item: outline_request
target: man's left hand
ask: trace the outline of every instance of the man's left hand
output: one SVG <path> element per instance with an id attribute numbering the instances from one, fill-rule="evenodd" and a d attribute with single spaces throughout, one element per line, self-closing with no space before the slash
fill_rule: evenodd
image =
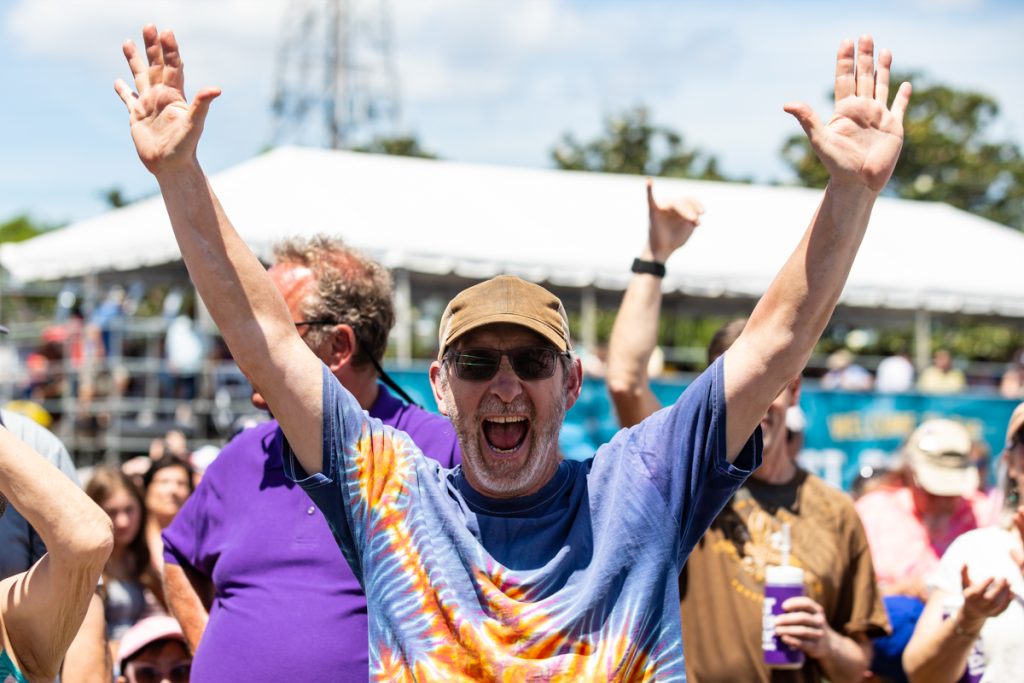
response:
<path id="1" fill-rule="evenodd" d="M 657 202 L 653 195 L 653 182 L 647 179 L 647 193 L 649 212 L 649 241 L 650 257 L 663 264 L 672 253 L 684 245 L 700 223 L 700 218 L 704 211 L 703 205 L 693 197 L 685 197 L 663 204 Z"/>

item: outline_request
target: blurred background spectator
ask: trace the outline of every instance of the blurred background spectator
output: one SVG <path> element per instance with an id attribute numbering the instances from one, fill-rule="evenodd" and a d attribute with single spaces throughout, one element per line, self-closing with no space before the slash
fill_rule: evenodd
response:
<path id="1" fill-rule="evenodd" d="M 117 683 L 189 683 L 192 657 L 187 649 L 184 636 L 176 620 L 166 616 L 152 616 L 140 621 L 127 631 L 121 643 L 117 658 L 119 673 Z"/>
<path id="2" fill-rule="evenodd" d="M 193 469 L 189 462 L 181 457 L 169 453 L 154 462 L 144 476 L 144 497 L 147 519 L 144 532 L 152 560 L 162 571 L 163 563 L 163 545 L 161 534 L 171 523 L 194 489 Z"/>
<path id="3" fill-rule="evenodd" d="M 952 355 L 946 349 L 938 349 L 933 355 L 933 363 L 921 372 L 917 386 L 920 392 L 930 394 L 951 394 L 963 391 L 967 385 L 964 373 L 953 365 Z"/>
<path id="4" fill-rule="evenodd" d="M 832 353 L 827 360 L 828 372 L 821 378 L 821 385 L 823 389 L 833 390 L 837 389 L 847 391 L 871 391 L 874 379 L 870 372 L 861 366 L 855 363 L 855 355 L 847 349 L 843 348 Z"/>
<path id="5" fill-rule="evenodd" d="M 897 393 L 905 393 L 913 390 L 914 384 L 915 370 L 907 354 L 901 353 L 885 357 L 879 363 L 876 374 L 875 390 L 880 393 L 892 394 Z"/>
<path id="6" fill-rule="evenodd" d="M 120 641 L 131 626 L 145 616 L 165 610 L 159 567 L 153 560 L 144 531 L 147 523 L 147 513 L 141 493 L 133 481 L 118 468 L 103 465 L 95 469 L 86 487 L 86 494 L 110 516 L 113 525 L 114 549 L 103 571 L 103 595 L 108 637 L 112 654 L 116 652 Z"/>
<path id="7" fill-rule="evenodd" d="M 966 533 L 954 541 L 943 555 L 939 570 L 931 579 L 933 589 L 904 656 L 904 662 L 912 680 L 933 683 L 953 683 L 960 680 L 1001 682 L 1020 681 L 1024 671 L 1024 516 L 1019 493 L 1024 487 L 1024 403 L 1014 410 L 1007 431 L 1007 444 L 1002 456 L 1000 488 L 1004 502 L 1000 520 L 994 525 Z"/>

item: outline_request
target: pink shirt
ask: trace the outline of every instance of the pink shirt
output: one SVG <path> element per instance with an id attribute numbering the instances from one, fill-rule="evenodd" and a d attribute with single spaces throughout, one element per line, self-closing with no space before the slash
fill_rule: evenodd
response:
<path id="1" fill-rule="evenodd" d="M 875 490 L 859 499 L 855 505 L 863 523 L 868 540 L 877 579 L 882 586 L 911 578 L 919 578 L 925 581 L 938 569 L 940 558 L 951 543 L 963 533 L 988 525 L 991 521 L 991 504 L 983 493 L 978 493 L 968 498 L 961 498 L 947 524 L 939 533 L 930 536 L 917 511 L 911 489 L 907 487 L 889 487 Z"/>

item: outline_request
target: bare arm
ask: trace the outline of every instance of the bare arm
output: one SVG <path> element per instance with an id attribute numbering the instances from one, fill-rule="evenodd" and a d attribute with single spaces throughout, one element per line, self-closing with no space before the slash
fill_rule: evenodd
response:
<path id="1" fill-rule="evenodd" d="M 903 139 L 902 118 L 910 97 L 910 84 L 902 84 L 890 109 L 886 107 L 891 53 L 881 51 L 876 71 L 873 67 L 873 42 L 869 36 L 861 36 L 855 63 L 853 41 L 843 41 L 837 55 L 835 114 L 825 125 L 805 103 L 790 103 L 784 108 L 801 123 L 816 153 L 830 173 L 830 183 L 806 233 L 752 313 L 741 335 L 725 354 L 727 418 L 727 452 L 733 457 L 748 439 L 778 393 L 801 372 L 834 309 L 864 235 L 874 202 L 890 177 L 899 155 Z"/>
<path id="2" fill-rule="evenodd" d="M 648 274 L 639 273 L 634 275 L 624 295 L 611 334 L 607 372 L 607 384 L 621 427 L 631 427 L 662 407 L 650 388 L 647 366 L 656 344 L 661 299 L 661 278 Z M 688 198 L 665 205 L 658 204 L 653 197 L 652 183 L 648 179 L 647 192 L 650 221 L 647 243 L 641 253 L 640 259 L 664 263 L 675 250 L 683 246 L 699 223 L 703 207 L 694 199 Z"/>
<path id="3" fill-rule="evenodd" d="M 82 625 L 67 652 L 62 668 L 61 679 L 63 683 L 109 683 L 112 679 L 112 660 L 108 646 L 105 631 L 104 609 L 102 601 L 95 592 L 90 601 L 88 610 Z"/>
<path id="4" fill-rule="evenodd" d="M 4 428 L 0 428 L 0 493 L 7 497 L 45 542 L 49 552 L 27 571 L 0 582 L 0 608 L 8 635 L 22 668 L 29 678 L 54 678 L 69 647 L 82 624 L 103 567 L 113 547 L 110 518 L 63 474 Z"/>
<path id="5" fill-rule="evenodd" d="M 987 619 L 1004 611 L 1013 597 L 1005 578 L 986 580 L 972 585 L 965 566 L 962 573 L 964 604 L 956 613 L 944 619 L 942 611 L 949 594 L 940 590 L 933 591 L 916 625 L 914 633 L 903 654 L 903 666 L 912 683 L 956 683 L 964 673 L 972 647 Z"/>
<path id="6" fill-rule="evenodd" d="M 209 617 L 209 610 L 212 600 L 213 588 L 209 579 L 193 571 L 187 571 L 181 566 L 165 562 L 163 579 L 164 589 L 170 611 L 180 623 L 192 653 L 196 652 Z"/>
<path id="7" fill-rule="evenodd" d="M 200 89 L 191 105 L 185 101 L 183 67 L 174 34 L 168 30 L 158 35 L 156 27 L 148 24 L 143 30 L 146 58 L 145 62 L 132 41 L 125 41 L 124 51 L 135 81 L 137 95 L 120 79 L 114 86 L 129 110 L 132 136 L 141 160 L 158 181 L 181 253 L 192 279 L 241 369 L 258 388 L 274 412 L 303 468 L 310 474 L 321 471 L 321 364 L 298 335 L 284 301 L 254 254 L 249 250 L 230 223 L 197 161 L 196 149 L 211 101 L 221 93 L 217 88 Z"/>

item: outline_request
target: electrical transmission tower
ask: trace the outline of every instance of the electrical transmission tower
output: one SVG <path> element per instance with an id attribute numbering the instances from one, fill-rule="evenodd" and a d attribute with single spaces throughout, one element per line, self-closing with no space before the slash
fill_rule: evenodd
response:
<path id="1" fill-rule="evenodd" d="M 394 134 L 400 120 L 398 77 L 392 50 L 392 28 L 388 0 L 291 0 L 285 14 L 276 66 L 276 84 L 272 107 L 274 115 L 273 144 L 296 144 L 348 148 L 366 141 L 370 136 Z"/>

